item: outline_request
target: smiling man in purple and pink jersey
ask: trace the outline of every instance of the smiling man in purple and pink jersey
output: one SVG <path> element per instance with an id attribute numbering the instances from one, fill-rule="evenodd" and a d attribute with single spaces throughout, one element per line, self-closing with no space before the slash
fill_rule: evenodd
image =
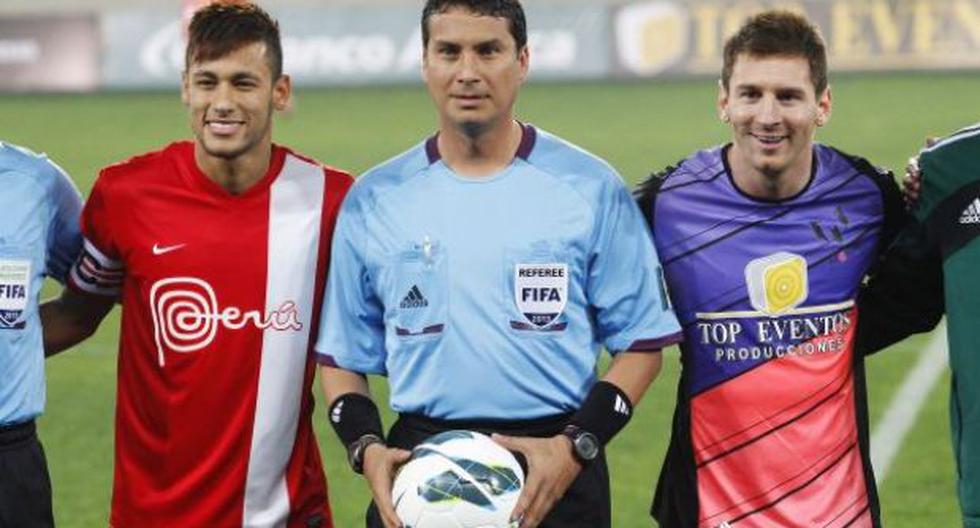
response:
<path id="1" fill-rule="evenodd" d="M 803 17 L 773 10 L 751 18 L 726 44 L 717 107 L 721 120 L 732 127 L 732 143 L 701 151 L 647 181 L 638 199 L 653 230 L 666 281 L 686 338 L 681 347 L 683 366 L 671 441 L 651 513 L 664 527 L 758 527 L 779 526 L 880 527 L 877 493 L 869 459 L 867 411 L 863 357 L 853 351 L 855 328 L 859 318 L 854 302 L 864 277 L 869 274 L 904 218 L 900 194 L 890 174 L 864 160 L 814 142 L 815 131 L 829 120 L 832 105 L 824 44 L 817 30 Z"/>

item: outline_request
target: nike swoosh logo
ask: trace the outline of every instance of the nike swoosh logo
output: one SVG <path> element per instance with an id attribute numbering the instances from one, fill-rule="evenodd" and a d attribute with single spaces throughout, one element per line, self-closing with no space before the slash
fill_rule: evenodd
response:
<path id="1" fill-rule="evenodd" d="M 157 256 L 162 255 L 182 248 L 187 245 L 186 244 L 181 244 L 169 246 L 159 246 L 158 244 L 154 244 L 152 249 L 152 253 Z"/>

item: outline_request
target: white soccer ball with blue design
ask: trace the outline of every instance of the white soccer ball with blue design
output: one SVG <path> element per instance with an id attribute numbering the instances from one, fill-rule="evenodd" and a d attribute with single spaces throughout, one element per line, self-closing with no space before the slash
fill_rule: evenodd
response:
<path id="1" fill-rule="evenodd" d="M 485 435 L 469 431 L 449 431 L 435 435 L 413 449 L 411 458 L 400 470 L 393 485 L 392 498 L 397 514 L 406 528 L 513 528 L 518 525 L 509 520 L 524 484 L 524 472 L 512 454 Z"/>

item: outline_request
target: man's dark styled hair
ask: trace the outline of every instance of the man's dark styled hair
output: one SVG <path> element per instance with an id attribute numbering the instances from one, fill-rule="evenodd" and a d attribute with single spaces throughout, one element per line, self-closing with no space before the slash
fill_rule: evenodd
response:
<path id="1" fill-rule="evenodd" d="M 428 21 L 432 15 L 444 13 L 453 8 L 459 7 L 478 15 L 505 18 L 509 24 L 509 30 L 515 41 L 518 52 L 527 45 L 527 34 L 525 14 L 519 0 L 428 0 L 423 10 L 421 22 L 422 39 L 424 48 L 428 45 L 429 37 Z"/>
<path id="2" fill-rule="evenodd" d="M 724 49 L 724 63 L 722 71 L 722 83 L 727 91 L 734 67 L 738 55 L 745 54 L 754 57 L 784 56 L 805 58 L 809 62 L 810 76 L 818 98 L 828 86 L 828 72 L 825 42 L 816 27 L 803 16 L 788 11 L 770 10 L 751 17 L 726 43 Z"/>
<path id="3" fill-rule="evenodd" d="M 213 60 L 226 56 L 244 46 L 259 42 L 266 44 L 266 54 L 273 81 L 282 75 L 282 50 L 278 23 L 265 11 L 256 5 L 248 2 L 224 0 L 215 2 L 197 11 L 191 20 L 188 30 L 188 41 L 185 57 L 185 69 L 195 62 Z"/>

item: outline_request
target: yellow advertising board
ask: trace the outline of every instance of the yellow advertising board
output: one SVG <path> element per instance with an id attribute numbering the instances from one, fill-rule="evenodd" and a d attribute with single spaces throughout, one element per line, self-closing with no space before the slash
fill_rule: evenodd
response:
<path id="1" fill-rule="evenodd" d="M 819 26 L 827 43 L 833 70 L 980 69 L 980 0 L 690 0 L 651 0 L 624 4 L 619 7 L 613 17 L 618 75 L 649 77 L 661 75 L 714 74 L 720 70 L 724 42 L 750 15 L 766 9 L 781 8 L 804 14 Z"/>

